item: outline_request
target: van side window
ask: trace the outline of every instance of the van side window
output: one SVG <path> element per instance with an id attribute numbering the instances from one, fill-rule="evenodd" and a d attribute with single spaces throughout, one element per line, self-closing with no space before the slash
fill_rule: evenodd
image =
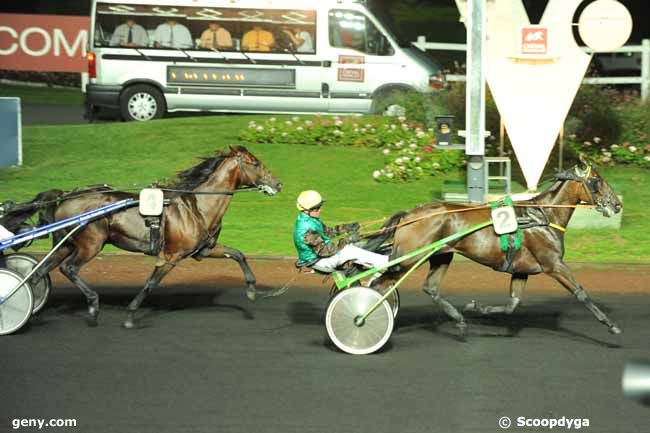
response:
<path id="1" fill-rule="evenodd" d="M 329 33 L 330 45 L 333 47 L 353 49 L 370 55 L 385 56 L 390 56 L 394 54 L 394 50 L 387 38 L 374 24 L 374 23 L 363 14 L 359 12 L 350 10 L 330 10 L 329 15 Z"/>

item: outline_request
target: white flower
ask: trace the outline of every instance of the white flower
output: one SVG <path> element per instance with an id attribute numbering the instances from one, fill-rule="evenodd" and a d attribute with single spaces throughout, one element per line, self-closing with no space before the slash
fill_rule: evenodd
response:
<path id="1" fill-rule="evenodd" d="M 395 163 L 398 165 L 402 164 L 402 160 L 403 162 L 402 158 L 397 158 L 396 160 L 395 158 Z"/>
<path id="2" fill-rule="evenodd" d="M 611 158 L 606 156 L 602 158 L 601 161 L 604 162 L 610 162 L 611 160 Z"/>
<path id="3" fill-rule="evenodd" d="M 305 123 L 307 126 L 310 126 L 314 123 L 310 120 L 306 120 Z"/>
<path id="4" fill-rule="evenodd" d="M 298 131 L 302 131 L 303 129 L 303 127 L 299 126 L 295 129 Z"/>
<path id="5" fill-rule="evenodd" d="M 435 168 L 439 168 L 440 166 L 441 165 L 437 162 L 435 162 L 431 165 Z"/>
<path id="6" fill-rule="evenodd" d="M 366 131 L 366 128 L 361 128 L 361 133 L 366 133 L 367 129 Z"/>
<path id="7" fill-rule="evenodd" d="M 584 144 L 584 145 L 589 147 L 590 146 L 593 144 L 589 141 L 585 141 Z"/>
<path id="8" fill-rule="evenodd" d="M 570 139 L 572 139 L 572 140 L 576 138 L 576 134 L 571 134 L 567 137 Z"/>
<path id="9" fill-rule="evenodd" d="M 390 149 L 384 149 L 383 152 L 384 155 L 388 155 L 390 153 Z"/>
<path id="10" fill-rule="evenodd" d="M 413 149 L 417 148 L 417 145 L 414 143 L 413 143 L 409 145 L 409 148 Z"/>
<path id="11" fill-rule="evenodd" d="M 392 130 L 396 129 L 396 125 L 392 124 L 391 123 L 390 127 Z"/>
<path id="12" fill-rule="evenodd" d="M 296 122 L 300 120 L 301 119 L 297 116 L 293 116 L 292 119 L 292 120 Z"/>
<path id="13" fill-rule="evenodd" d="M 288 120 L 284 122 L 286 123 L 285 124 L 289 125 L 290 127 L 293 123 L 289 120 Z"/>
<path id="14" fill-rule="evenodd" d="M 401 125 L 401 126 L 403 130 L 408 130 L 408 125 L 404 123 Z"/>
<path id="15" fill-rule="evenodd" d="M 403 123 L 404 122 L 406 121 L 406 117 L 404 116 L 400 116 L 399 115 L 398 120 Z"/>
<path id="16" fill-rule="evenodd" d="M 601 139 L 598 137 L 594 137 L 593 140 L 596 144 L 600 143 Z"/>
<path id="17" fill-rule="evenodd" d="M 394 145 L 398 148 L 402 147 L 403 143 L 404 145 L 403 141 L 400 141 L 398 142 Z"/>
<path id="18" fill-rule="evenodd" d="M 420 130 L 421 131 L 418 131 L 416 135 L 418 139 L 419 138 L 423 138 L 426 135 L 425 132 Z"/>
<path id="19" fill-rule="evenodd" d="M 289 134 L 286 132 L 282 132 L 281 136 L 284 137 L 285 137 Z"/>
<path id="20" fill-rule="evenodd" d="M 336 119 L 338 120 L 334 120 L 336 121 L 334 122 L 337 127 L 342 125 L 343 123 L 340 119 Z"/>
<path id="21" fill-rule="evenodd" d="M 357 128 L 355 128 L 354 131 L 354 133 L 359 133 L 359 129 Z"/>
<path id="22" fill-rule="evenodd" d="M 272 133 L 276 132 L 276 128 L 270 128 L 270 132 Z"/>
<path id="23" fill-rule="evenodd" d="M 373 178 L 377 179 L 378 178 L 380 177 L 382 173 L 378 170 L 375 170 L 373 173 Z"/>
<path id="24" fill-rule="evenodd" d="M 410 161 L 410 158 L 405 156 L 405 157 L 402 158 L 402 161 L 405 162 Z"/>
<path id="25" fill-rule="evenodd" d="M 271 122 L 275 122 L 277 119 L 273 117 L 268 120 Z"/>
<path id="26" fill-rule="evenodd" d="M 605 157 L 610 158 L 612 156 L 611 152 L 606 151 L 604 152 L 603 153 L 603 154 Z"/>
<path id="27" fill-rule="evenodd" d="M 645 161 L 650 161 L 650 155 L 648 155 L 643 158 Z"/>
<path id="28" fill-rule="evenodd" d="M 627 149 L 631 152 L 633 152 L 633 153 L 637 151 L 637 148 L 635 146 L 631 146 Z"/>
<path id="29" fill-rule="evenodd" d="M 264 127 L 262 126 L 257 126 L 256 130 L 261 132 L 262 131 L 264 130 Z"/>
<path id="30" fill-rule="evenodd" d="M 375 128 L 371 128 L 370 130 L 373 134 L 374 132 L 375 134 L 376 130 Z"/>
<path id="31" fill-rule="evenodd" d="M 421 158 L 419 157 L 415 157 L 414 160 L 414 162 L 419 163 L 421 160 Z"/>
<path id="32" fill-rule="evenodd" d="M 372 128 L 372 125 L 368 123 L 368 124 L 365 125 L 365 127 L 369 129 Z"/>
<path id="33" fill-rule="evenodd" d="M 417 165 L 416 170 L 421 171 L 423 170 L 422 167 L 418 166 Z"/>
<path id="34" fill-rule="evenodd" d="M 385 175 L 389 178 L 393 178 L 394 177 L 393 173 L 388 173 Z"/>
<path id="35" fill-rule="evenodd" d="M 620 146 L 616 144 L 612 144 L 610 147 L 610 149 L 614 150 L 615 149 L 619 148 Z"/>

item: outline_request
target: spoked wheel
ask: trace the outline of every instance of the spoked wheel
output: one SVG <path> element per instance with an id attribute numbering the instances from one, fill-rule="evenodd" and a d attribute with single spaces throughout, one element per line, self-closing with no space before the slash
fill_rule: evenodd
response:
<path id="1" fill-rule="evenodd" d="M 330 338 L 338 348 L 345 352 L 357 355 L 370 354 L 380 349 L 389 339 L 393 329 L 394 319 L 391 307 L 386 300 L 360 324 L 359 318 L 368 312 L 382 297 L 377 291 L 363 287 L 355 287 L 343 290 L 333 297 L 327 309 L 325 321 L 327 332 Z"/>
<path id="2" fill-rule="evenodd" d="M 393 317 L 396 318 L 399 310 L 400 304 L 400 297 L 398 289 L 395 289 L 389 296 L 385 302 L 388 302 L 393 312 Z M 389 286 L 384 290 L 378 291 L 382 296 L 393 286 Z"/>
<path id="3" fill-rule="evenodd" d="M 5 262 L 6 268 L 19 274 L 24 277 L 38 264 L 38 260 L 30 255 L 22 253 L 15 253 L 5 256 Z M 35 285 L 32 281 L 30 285 L 34 299 L 33 313 L 36 313 L 42 309 L 46 302 L 51 289 L 51 280 L 49 275 L 44 275 Z"/>
<path id="4" fill-rule="evenodd" d="M 27 283 L 23 284 L 16 292 L 9 296 L 18 285 L 23 278 L 20 274 L 6 269 L 0 269 L 0 335 L 10 334 L 20 329 L 28 320 L 32 314 L 34 301 L 31 289 Z"/>

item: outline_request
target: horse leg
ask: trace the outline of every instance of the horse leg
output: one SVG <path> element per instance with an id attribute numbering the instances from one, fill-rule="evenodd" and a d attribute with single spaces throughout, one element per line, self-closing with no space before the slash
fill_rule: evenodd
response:
<path id="1" fill-rule="evenodd" d="M 168 262 L 162 265 L 157 265 L 145 284 L 144 288 L 136 296 L 127 307 L 128 314 L 123 326 L 128 329 L 131 329 L 135 327 L 135 313 L 148 294 L 150 293 L 153 288 L 157 287 L 166 274 L 174 268 L 175 264 Z"/>
<path id="2" fill-rule="evenodd" d="M 87 322 L 89 326 L 96 326 L 99 313 L 99 297 L 97 293 L 89 287 L 85 281 L 79 276 L 79 272 L 82 267 L 91 260 L 101 251 L 103 243 L 86 243 L 80 244 L 74 250 L 71 255 L 66 258 L 60 265 L 60 271 L 74 284 L 82 291 L 86 298 L 88 306 L 88 313 Z"/>
<path id="3" fill-rule="evenodd" d="M 572 274 L 567 265 L 563 261 L 559 261 L 552 264 L 552 267 L 548 270 L 544 269 L 546 273 L 555 279 L 569 291 L 592 312 L 596 319 L 608 327 L 609 332 L 613 334 L 619 334 L 622 332 L 620 328 L 609 320 L 609 319 L 593 302 L 585 290 L 580 285 Z"/>
<path id="4" fill-rule="evenodd" d="M 247 262 L 245 255 L 239 250 L 218 244 L 211 248 L 203 250 L 194 258 L 200 259 L 203 258 L 230 258 L 238 263 L 245 277 L 247 287 L 246 294 L 249 300 L 254 302 L 257 298 L 256 279 Z"/>
<path id="5" fill-rule="evenodd" d="M 446 273 L 453 258 L 453 253 L 446 253 L 439 255 L 435 255 L 429 260 L 430 264 L 430 270 L 427 276 L 423 290 L 440 306 L 449 317 L 456 321 L 456 326 L 459 327 L 461 340 L 465 338 L 467 329 L 467 324 L 462 314 L 447 300 L 440 295 L 440 283 Z"/>
<path id="6" fill-rule="evenodd" d="M 464 311 L 477 312 L 484 315 L 495 314 L 512 314 L 520 303 L 523 296 L 523 292 L 527 284 L 528 274 L 513 274 L 511 278 L 510 287 L 510 298 L 508 304 L 501 306 L 497 306 L 483 305 L 473 301 L 466 305 Z"/>

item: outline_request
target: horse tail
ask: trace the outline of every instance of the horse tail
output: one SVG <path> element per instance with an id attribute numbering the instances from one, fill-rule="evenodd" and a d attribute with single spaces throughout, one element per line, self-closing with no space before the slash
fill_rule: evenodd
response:
<path id="1" fill-rule="evenodd" d="M 386 222 L 382 226 L 378 233 L 368 237 L 366 242 L 364 246 L 365 249 L 376 252 L 385 242 L 394 237 L 396 227 L 404 216 L 408 213 L 403 211 L 394 215 Z"/>
<path id="2" fill-rule="evenodd" d="M 49 212 L 50 217 L 47 222 L 52 222 L 54 219 L 54 211 L 58 202 L 58 198 L 65 192 L 63 190 L 52 189 L 47 191 L 37 194 L 34 199 L 26 203 L 18 204 L 11 202 L 5 202 L 0 205 L 0 223 L 11 232 L 19 233 L 32 227 L 24 222 L 37 212 L 40 212 L 39 217 L 39 225 L 43 220 L 44 213 Z"/>

